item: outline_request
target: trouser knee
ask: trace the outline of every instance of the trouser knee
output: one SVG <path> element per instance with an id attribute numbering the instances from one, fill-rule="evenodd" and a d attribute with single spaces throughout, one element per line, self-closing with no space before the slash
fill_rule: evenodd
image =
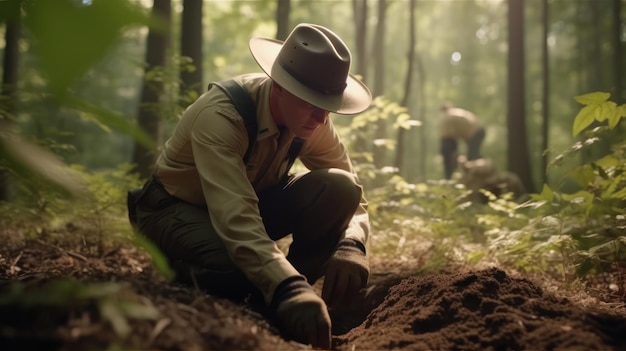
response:
<path id="1" fill-rule="evenodd" d="M 305 189 L 298 192 L 301 197 L 298 201 L 301 213 L 299 214 L 301 226 L 304 231 L 313 231 L 318 233 L 331 233 L 342 232 L 348 224 L 359 205 L 362 195 L 362 188 L 358 185 L 356 177 L 352 173 L 337 169 L 329 169 L 310 172 Z"/>

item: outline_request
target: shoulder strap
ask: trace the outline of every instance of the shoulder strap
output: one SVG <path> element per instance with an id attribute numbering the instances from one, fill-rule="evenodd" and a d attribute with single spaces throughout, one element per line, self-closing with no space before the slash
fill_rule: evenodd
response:
<path id="1" fill-rule="evenodd" d="M 292 140 L 292 141 L 289 147 L 288 152 L 288 162 L 287 167 L 283 176 L 283 177 L 287 176 L 301 149 L 304 142 L 304 140 L 300 138 L 296 137 Z"/>
<path id="2" fill-rule="evenodd" d="M 257 125 L 255 105 L 246 89 L 237 81 L 233 79 L 229 79 L 221 82 L 214 82 L 209 85 L 214 85 L 221 89 L 229 98 L 233 103 L 235 107 L 244 120 L 245 125 L 248 133 L 249 145 L 247 150 L 243 158 L 245 164 L 248 159 L 256 139 L 258 129 Z M 284 175 L 286 176 L 298 155 L 305 140 L 295 137 L 288 150 L 288 165 Z"/>
<path id="3" fill-rule="evenodd" d="M 249 142 L 248 148 L 243 158 L 245 164 L 246 163 L 256 140 L 257 132 L 258 126 L 257 128 L 256 111 L 255 106 L 247 90 L 237 81 L 233 79 L 212 83 L 208 86 L 214 85 L 220 88 L 230 99 L 237 110 L 244 120 L 244 123 L 247 130 Z"/>

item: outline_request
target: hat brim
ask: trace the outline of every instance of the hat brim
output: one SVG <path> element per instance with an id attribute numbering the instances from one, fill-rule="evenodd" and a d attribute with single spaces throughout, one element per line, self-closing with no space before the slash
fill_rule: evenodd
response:
<path id="1" fill-rule="evenodd" d="M 307 87 L 294 78 L 279 65 L 274 65 L 275 60 L 281 50 L 283 42 L 278 40 L 263 38 L 252 38 L 249 43 L 249 48 L 254 59 L 264 72 L 273 80 L 288 91 L 296 96 L 313 105 L 322 109 L 339 114 L 354 114 L 359 113 L 368 108 L 372 101 L 372 97 L 368 88 L 359 80 L 351 74 L 348 75 L 344 91 L 340 94 L 331 95 L 322 93 Z"/>

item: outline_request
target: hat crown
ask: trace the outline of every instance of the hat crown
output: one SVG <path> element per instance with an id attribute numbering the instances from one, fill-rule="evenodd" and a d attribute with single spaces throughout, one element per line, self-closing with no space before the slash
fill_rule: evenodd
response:
<path id="1" fill-rule="evenodd" d="M 330 30 L 318 25 L 304 23 L 297 25 L 285 41 L 265 38 L 252 38 L 249 43 L 250 50 L 257 63 L 273 81 L 297 97 L 319 108 L 340 114 L 355 114 L 363 111 L 371 104 L 372 96 L 366 85 L 350 74 L 351 54 L 348 48 L 342 40 Z"/>
<path id="2" fill-rule="evenodd" d="M 345 89 L 351 63 L 351 53 L 343 41 L 334 33 L 323 27 L 310 24 L 301 24 L 296 27 L 285 41 L 273 65 L 278 65 L 304 86 L 327 95 L 341 94 Z"/>

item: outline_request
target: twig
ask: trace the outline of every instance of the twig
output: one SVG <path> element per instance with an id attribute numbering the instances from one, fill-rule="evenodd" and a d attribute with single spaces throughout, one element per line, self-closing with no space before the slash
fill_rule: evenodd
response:
<path id="1" fill-rule="evenodd" d="M 21 258 L 23 253 L 23 251 L 20 251 L 20 252 L 16 258 L 14 259 L 9 268 L 9 274 L 12 275 L 13 275 L 20 271 L 20 269 L 21 268 L 17 267 L 17 264 Z"/>
<path id="2" fill-rule="evenodd" d="M 166 327 L 170 325 L 172 321 L 168 318 L 163 318 L 158 321 L 151 333 L 149 337 L 149 343 L 150 345 Z"/>
<path id="3" fill-rule="evenodd" d="M 85 262 L 89 261 L 88 260 L 85 256 L 79 254 L 68 250 L 66 250 L 58 246 L 44 242 L 38 239 L 36 241 L 41 244 L 47 246 L 51 247 L 64 254 L 66 254 L 73 257 L 81 260 Z"/>
<path id="4" fill-rule="evenodd" d="M 71 251 L 65 251 L 65 253 L 72 257 L 77 258 L 85 262 L 89 261 L 88 260 L 86 257 L 77 253 L 75 253 Z"/>
<path id="5" fill-rule="evenodd" d="M 19 255 L 15 258 L 11 264 L 11 268 L 12 267 L 16 266 L 19 261 L 21 258 L 23 254 L 23 251 L 20 251 Z"/>

